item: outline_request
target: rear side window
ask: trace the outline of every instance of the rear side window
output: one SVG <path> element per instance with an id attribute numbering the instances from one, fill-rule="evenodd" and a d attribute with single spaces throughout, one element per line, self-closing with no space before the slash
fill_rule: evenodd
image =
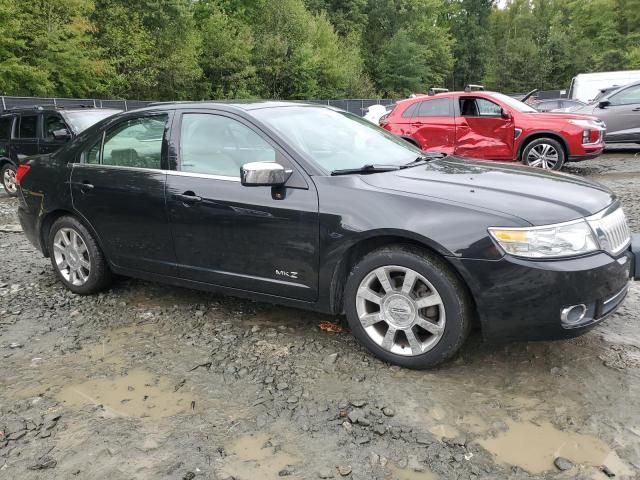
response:
<path id="1" fill-rule="evenodd" d="M 13 121 L 13 117 L 6 117 L 4 118 L 0 118 L 0 140 L 7 140 L 11 138 L 11 130 Z"/>
<path id="2" fill-rule="evenodd" d="M 418 104 L 418 111 L 416 116 L 421 117 L 447 117 L 452 116 L 450 99 L 446 98 L 438 99 L 426 100 Z"/>
<path id="3" fill-rule="evenodd" d="M 418 116 L 417 115 L 418 108 L 420 103 L 416 102 L 417 103 L 414 103 L 410 106 L 402 113 L 402 117 L 406 118 L 410 118 Z"/>
<path id="4" fill-rule="evenodd" d="M 20 117 L 19 124 L 19 129 L 18 138 L 25 139 L 30 139 L 37 138 L 38 115 L 24 115 Z"/>

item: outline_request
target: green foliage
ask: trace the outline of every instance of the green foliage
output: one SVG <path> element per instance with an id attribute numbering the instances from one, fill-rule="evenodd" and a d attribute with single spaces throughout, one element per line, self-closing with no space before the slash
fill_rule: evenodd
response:
<path id="1" fill-rule="evenodd" d="M 338 97 L 403 96 L 437 86 L 455 88 L 481 81 L 491 88 L 507 92 L 527 91 L 533 88 L 566 88 L 578 72 L 640 68 L 640 0 L 385 0 L 38 0 L 0 0 L 0 93 L 10 95 L 95 96 L 167 100 L 213 98 L 271 98 L 300 99 Z"/>

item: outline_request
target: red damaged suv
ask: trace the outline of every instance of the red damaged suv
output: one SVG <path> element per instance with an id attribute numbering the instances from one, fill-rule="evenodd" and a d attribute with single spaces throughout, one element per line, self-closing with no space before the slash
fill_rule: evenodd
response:
<path id="1" fill-rule="evenodd" d="M 546 169 L 559 170 L 566 161 L 578 161 L 596 157 L 604 150 L 605 124 L 594 116 L 565 113 L 542 113 L 515 99 L 500 93 L 480 91 L 466 91 L 423 95 L 398 102 L 393 110 L 380 120 L 380 126 L 427 151 L 436 151 L 475 158 L 508 161 L 521 161 L 525 164 Z"/>

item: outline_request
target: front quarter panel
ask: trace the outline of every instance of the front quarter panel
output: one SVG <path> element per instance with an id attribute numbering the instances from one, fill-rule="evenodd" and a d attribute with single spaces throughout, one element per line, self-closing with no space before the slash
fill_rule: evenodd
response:
<path id="1" fill-rule="evenodd" d="M 419 243 L 446 257 L 475 258 L 488 260 L 499 259 L 502 255 L 488 235 L 487 228 L 494 225 L 511 226 L 524 226 L 523 221 L 508 215 L 434 198 L 380 190 L 362 181 L 358 175 L 338 177 L 313 177 L 318 190 L 320 215 L 320 304 L 332 306 L 332 290 L 329 286 L 335 287 L 335 276 L 350 250 L 362 242 L 382 237 Z"/>

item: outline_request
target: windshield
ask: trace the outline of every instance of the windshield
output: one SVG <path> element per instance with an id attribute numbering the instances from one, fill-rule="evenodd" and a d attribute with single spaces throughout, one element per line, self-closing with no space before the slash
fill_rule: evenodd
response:
<path id="1" fill-rule="evenodd" d="M 253 115 L 277 131 L 291 143 L 300 149 L 325 170 L 329 171 L 360 168 L 366 165 L 404 165 L 414 160 L 423 153 L 415 147 L 375 125 L 355 115 L 326 108 L 308 107 L 281 107 L 256 110 Z"/>
<path id="2" fill-rule="evenodd" d="M 519 112 L 536 112 L 538 111 L 524 103 L 512 97 L 499 93 L 492 93 L 491 95 L 498 100 L 506 104 L 511 108 Z"/>
<path id="3" fill-rule="evenodd" d="M 97 110 L 75 111 L 65 111 L 63 115 L 76 134 L 80 133 L 101 120 L 120 112 L 120 110 L 112 109 L 95 109 Z"/>

